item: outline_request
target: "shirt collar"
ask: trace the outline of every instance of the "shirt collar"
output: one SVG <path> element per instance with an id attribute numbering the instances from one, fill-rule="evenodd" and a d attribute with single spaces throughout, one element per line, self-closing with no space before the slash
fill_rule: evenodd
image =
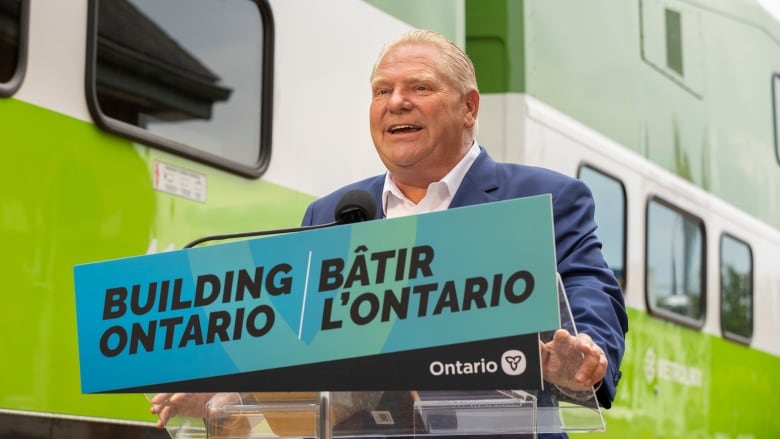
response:
<path id="1" fill-rule="evenodd" d="M 475 139 L 468 151 L 460 161 L 438 182 L 434 182 L 429 185 L 429 194 L 431 186 L 442 186 L 446 187 L 447 204 L 443 207 L 447 207 L 458 190 L 466 174 L 480 153 L 480 149 Z M 411 203 L 401 191 L 395 183 L 389 170 L 385 175 L 385 179 L 382 194 L 383 211 L 387 217 L 388 209 L 388 199 L 391 195 L 403 203 Z M 444 189 L 440 187 L 439 190 Z"/>

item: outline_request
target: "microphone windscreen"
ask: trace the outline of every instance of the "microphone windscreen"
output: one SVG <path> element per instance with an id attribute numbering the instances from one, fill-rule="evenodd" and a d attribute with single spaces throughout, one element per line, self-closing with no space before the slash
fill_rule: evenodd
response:
<path id="1" fill-rule="evenodd" d="M 334 214 L 336 221 L 345 224 L 371 220 L 375 218 L 377 208 L 375 199 L 372 194 L 364 190 L 358 189 L 353 189 L 346 192 L 342 197 L 336 207 Z"/>

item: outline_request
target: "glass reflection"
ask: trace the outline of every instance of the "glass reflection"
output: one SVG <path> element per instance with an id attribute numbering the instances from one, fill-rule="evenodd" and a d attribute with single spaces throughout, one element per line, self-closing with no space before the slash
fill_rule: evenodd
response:
<path id="1" fill-rule="evenodd" d="M 647 290 L 650 307 L 655 311 L 669 312 L 694 321 L 699 321 L 703 318 L 704 301 L 703 230 L 701 222 L 695 219 L 655 201 L 648 203 L 647 220 Z"/>
<path id="2" fill-rule="evenodd" d="M 175 142 L 240 163 L 253 165 L 258 163 L 261 138 L 261 101 L 263 61 L 263 22 L 256 3 L 249 0 L 113 0 L 99 2 L 96 80 L 97 99 L 102 113 L 109 117 L 141 128 Z"/>
<path id="3" fill-rule="evenodd" d="M 622 288 L 625 288 L 625 269 L 626 207 L 625 189 L 620 181 L 587 166 L 583 166 L 579 172 L 579 178 L 585 182 L 591 190 L 596 204 L 595 215 L 595 220 L 598 226 L 597 234 L 602 242 L 604 257 L 615 274 Z"/>
<path id="4" fill-rule="evenodd" d="M 753 311 L 752 254 L 747 244 L 729 236 L 724 235 L 721 239 L 721 322 L 724 334 L 744 342 L 752 336 L 753 328 Z"/>

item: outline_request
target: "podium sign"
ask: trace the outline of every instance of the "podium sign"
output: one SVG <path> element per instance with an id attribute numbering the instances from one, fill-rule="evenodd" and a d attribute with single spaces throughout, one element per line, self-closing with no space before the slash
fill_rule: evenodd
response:
<path id="1" fill-rule="evenodd" d="M 538 332 L 560 328 L 551 199 L 546 195 L 454 209 L 408 217 L 359 223 L 149 255 L 74 266 L 76 293 L 81 385 L 83 393 L 112 392 L 308 391 L 493 389 L 508 388 L 539 389 L 542 385 Z"/>

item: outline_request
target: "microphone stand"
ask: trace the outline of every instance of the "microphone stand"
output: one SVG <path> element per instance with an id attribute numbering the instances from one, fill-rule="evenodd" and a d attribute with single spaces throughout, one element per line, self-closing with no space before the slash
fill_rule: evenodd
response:
<path id="1" fill-rule="evenodd" d="M 279 234 L 301 231 L 323 228 L 348 223 L 344 221 L 337 221 L 330 223 L 317 225 L 296 227 L 281 229 L 259 231 L 243 232 L 231 234 L 226 234 L 207 236 L 199 238 L 185 245 L 183 248 L 191 248 L 204 242 L 229 239 Z"/>
<path id="2" fill-rule="evenodd" d="M 183 248 L 191 248 L 204 242 L 218 240 L 278 234 L 316 229 L 338 225 L 372 220 L 376 212 L 376 204 L 373 197 L 369 192 L 359 189 L 352 189 L 344 194 L 337 205 L 336 210 L 334 215 L 336 219 L 334 222 L 324 224 L 272 230 L 247 232 L 231 234 L 225 234 L 208 236 L 199 238 L 187 244 Z"/>

